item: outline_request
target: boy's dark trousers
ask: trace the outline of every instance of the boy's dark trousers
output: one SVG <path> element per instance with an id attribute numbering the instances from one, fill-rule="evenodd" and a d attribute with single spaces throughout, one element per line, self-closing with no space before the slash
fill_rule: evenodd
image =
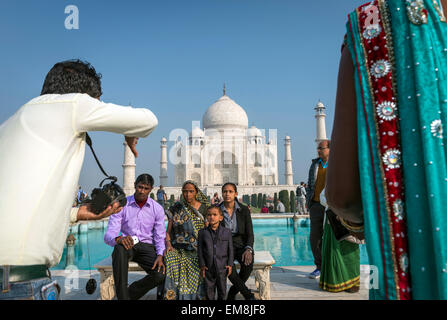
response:
<path id="1" fill-rule="evenodd" d="M 206 296 L 207 300 L 216 300 L 215 296 L 215 292 L 217 288 L 217 300 L 225 300 L 227 285 L 226 287 L 227 277 L 227 268 L 222 271 L 217 271 L 214 265 L 205 272 L 205 277 L 204 282 L 205 280 Z"/>

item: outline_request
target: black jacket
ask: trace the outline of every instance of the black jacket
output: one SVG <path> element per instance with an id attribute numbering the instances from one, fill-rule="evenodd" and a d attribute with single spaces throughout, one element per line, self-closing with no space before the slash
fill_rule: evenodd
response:
<path id="1" fill-rule="evenodd" d="M 215 266 L 218 271 L 224 271 L 226 266 L 232 266 L 234 259 L 232 238 L 231 231 L 220 224 L 216 231 L 217 235 L 215 253 L 216 253 Z M 212 266 L 214 261 L 213 256 L 214 255 L 213 248 L 214 244 L 213 240 L 211 227 L 206 227 L 208 228 L 201 229 L 198 234 L 198 251 L 199 267 L 206 266 L 209 270 Z"/>
<path id="2" fill-rule="evenodd" d="M 318 173 L 319 164 L 320 158 L 314 158 L 316 159 L 312 159 L 312 163 L 309 170 L 307 187 L 306 190 L 306 204 L 309 209 L 310 205 L 315 193 L 315 185 Z"/>
<path id="3" fill-rule="evenodd" d="M 243 205 L 238 202 L 240 209 L 236 214 L 236 218 L 238 227 L 238 233 L 233 236 L 233 245 L 235 249 L 242 249 L 248 246 L 254 250 L 254 237 L 253 226 L 250 212 L 247 206 Z M 225 220 L 223 220 L 222 225 L 228 228 L 228 226 L 225 226 Z M 221 206 L 223 202 L 218 205 Z"/>

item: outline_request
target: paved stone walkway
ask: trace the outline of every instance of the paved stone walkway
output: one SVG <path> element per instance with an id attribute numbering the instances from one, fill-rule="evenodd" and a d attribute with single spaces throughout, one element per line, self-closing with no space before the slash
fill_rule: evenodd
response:
<path id="1" fill-rule="evenodd" d="M 318 280 L 308 278 L 308 274 L 313 271 L 314 266 L 292 266 L 288 267 L 275 267 L 270 271 L 271 283 L 271 296 L 272 300 L 368 300 L 368 291 L 365 287 L 365 275 L 361 273 L 361 287 L 359 293 L 349 293 L 345 292 L 337 293 L 332 293 L 321 290 L 318 285 Z M 71 272 L 64 270 L 53 270 L 52 275 L 58 282 L 62 289 L 61 296 L 63 300 L 99 300 L 99 272 L 92 271 L 92 277 L 96 279 L 98 287 L 92 295 L 88 295 L 85 291 L 85 286 L 90 276 L 89 270 L 82 270 Z M 129 274 L 129 284 L 145 275 L 145 272 L 133 272 Z M 141 299 L 151 300 L 155 300 L 156 289 L 152 289 Z M 247 282 L 247 285 L 250 289 L 255 290 L 255 283 L 253 275 Z M 243 299 L 242 295 L 238 295 L 236 299 Z"/>

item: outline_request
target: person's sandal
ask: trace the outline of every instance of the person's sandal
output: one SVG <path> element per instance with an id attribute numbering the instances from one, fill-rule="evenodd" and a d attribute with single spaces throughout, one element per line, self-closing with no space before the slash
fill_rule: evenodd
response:
<path id="1" fill-rule="evenodd" d="M 358 293 L 360 288 L 359 286 L 354 286 L 348 289 L 344 290 L 345 291 L 349 293 Z"/>

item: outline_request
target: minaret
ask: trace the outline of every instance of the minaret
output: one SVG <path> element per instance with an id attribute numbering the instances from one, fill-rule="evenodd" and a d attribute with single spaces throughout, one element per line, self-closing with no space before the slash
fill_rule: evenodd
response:
<path id="1" fill-rule="evenodd" d="M 127 197 L 133 194 L 134 194 L 135 190 L 134 186 L 135 178 L 135 157 L 126 142 L 123 143 L 124 147 L 124 162 L 122 166 L 123 166 L 123 189 Z"/>
<path id="2" fill-rule="evenodd" d="M 161 150 L 160 169 L 160 184 L 164 187 L 166 187 L 168 183 L 168 174 L 167 176 L 168 171 L 167 152 L 167 140 L 164 136 L 161 140 L 161 144 L 160 146 Z"/>
<path id="3" fill-rule="evenodd" d="M 316 118 L 316 140 L 317 145 L 322 141 L 327 139 L 326 135 L 325 118 L 326 117 L 325 112 L 325 106 L 319 101 L 314 109 L 316 112 L 315 118 Z"/>
<path id="4" fill-rule="evenodd" d="M 284 143 L 285 149 L 285 184 L 288 185 L 293 185 L 293 174 L 292 165 L 291 146 L 291 139 L 288 135 L 285 138 L 285 145 Z"/>

